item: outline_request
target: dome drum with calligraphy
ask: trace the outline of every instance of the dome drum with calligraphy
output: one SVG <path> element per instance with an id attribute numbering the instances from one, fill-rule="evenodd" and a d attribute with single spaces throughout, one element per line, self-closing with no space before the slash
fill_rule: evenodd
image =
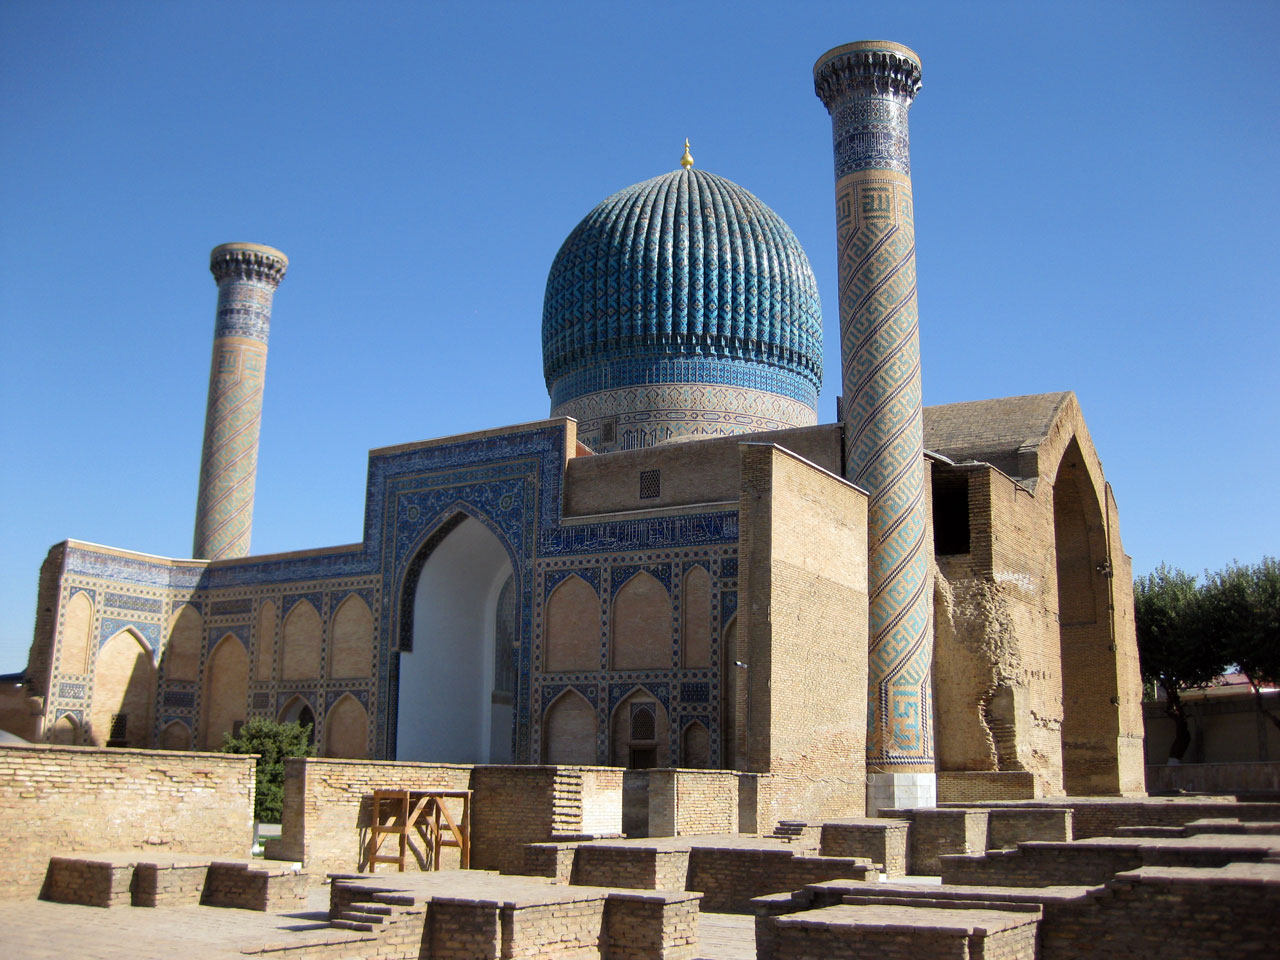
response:
<path id="1" fill-rule="evenodd" d="M 817 286 L 807 258 L 788 225 L 758 198 L 729 180 L 692 167 L 686 150 L 684 168 L 626 188 L 601 202 L 570 234 L 554 260 L 547 282 L 542 326 L 544 369 L 553 415 L 577 418 L 579 439 L 598 452 L 649 446 L 666 441 L 814 425 L 822 371 L 821 312 Z"/>

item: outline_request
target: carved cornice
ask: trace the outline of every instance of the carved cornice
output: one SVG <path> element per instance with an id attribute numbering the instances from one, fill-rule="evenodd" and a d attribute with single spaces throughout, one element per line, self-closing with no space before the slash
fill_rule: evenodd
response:
<path id="1" fill-rule="evenodd" d="M 815 92 L 830 112 L 842 100 L 861 97 L 891 97 L 904 100 L 908 105 L 922 87 L 922 72 L 919 58 L 908 48 L 894 43 L 864 42 L 838 47 L 824 55 L 814 66 Z"/>
<path id="2" fill-rule="evenodd" d="M 211 252 L 210 269 L 217 283 L 221 284 L 228 279 L 265 283 L 273 287 L 278 286 L 288 270 L 288 259 L 282 252 L 263 245 L 244 243 L 231 243 L 218 246 Z"/>

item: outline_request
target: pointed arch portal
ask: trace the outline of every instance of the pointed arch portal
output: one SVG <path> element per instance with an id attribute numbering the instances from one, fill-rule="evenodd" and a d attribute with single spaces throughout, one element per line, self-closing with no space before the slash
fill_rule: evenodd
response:
<path id="1" fill-rule="evenodd" d="M 504 682 L 495 669 L 496 637 L 506 637 L 513 625 L 499 623 L 501 590 L 514 571 L 506 548 L 484 524 L 467 516 L 431 549 L 416 583 L 405 582 L 406 601 L 412 591 L 412 647 L 399 653 L 399 676 L 395 758 L 402 760 L 472 763 L 481 762 L 510 762 L 513 715 L 510 694 L 494 687 Z"/>

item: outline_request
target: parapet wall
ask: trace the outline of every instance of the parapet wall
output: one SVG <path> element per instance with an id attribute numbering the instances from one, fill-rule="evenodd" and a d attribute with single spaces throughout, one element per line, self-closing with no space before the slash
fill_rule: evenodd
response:
<path id="1" fill-rule="evenodd" d="M 39 891 L 51 854 L 140 850 L 210 854 L 236 858 L 247 856 L 252 840 L 256 757 L 242 755 L 39 745 L 0 747 L 0 818 L 5 826 L 0 838 L 0 898 L 34 897 Z"/>

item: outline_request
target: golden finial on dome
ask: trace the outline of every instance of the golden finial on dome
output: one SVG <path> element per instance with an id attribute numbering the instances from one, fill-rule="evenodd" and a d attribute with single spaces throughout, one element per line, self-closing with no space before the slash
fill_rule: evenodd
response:
<path id="1" fill-rule="evenodd" d="M 681 167 L 687 170 L 692 167 L 694 163 L 694 160 L 690 152 L 690 143 L 687 137 L 684 144 L 684 153 L 680 160 Z"/>

